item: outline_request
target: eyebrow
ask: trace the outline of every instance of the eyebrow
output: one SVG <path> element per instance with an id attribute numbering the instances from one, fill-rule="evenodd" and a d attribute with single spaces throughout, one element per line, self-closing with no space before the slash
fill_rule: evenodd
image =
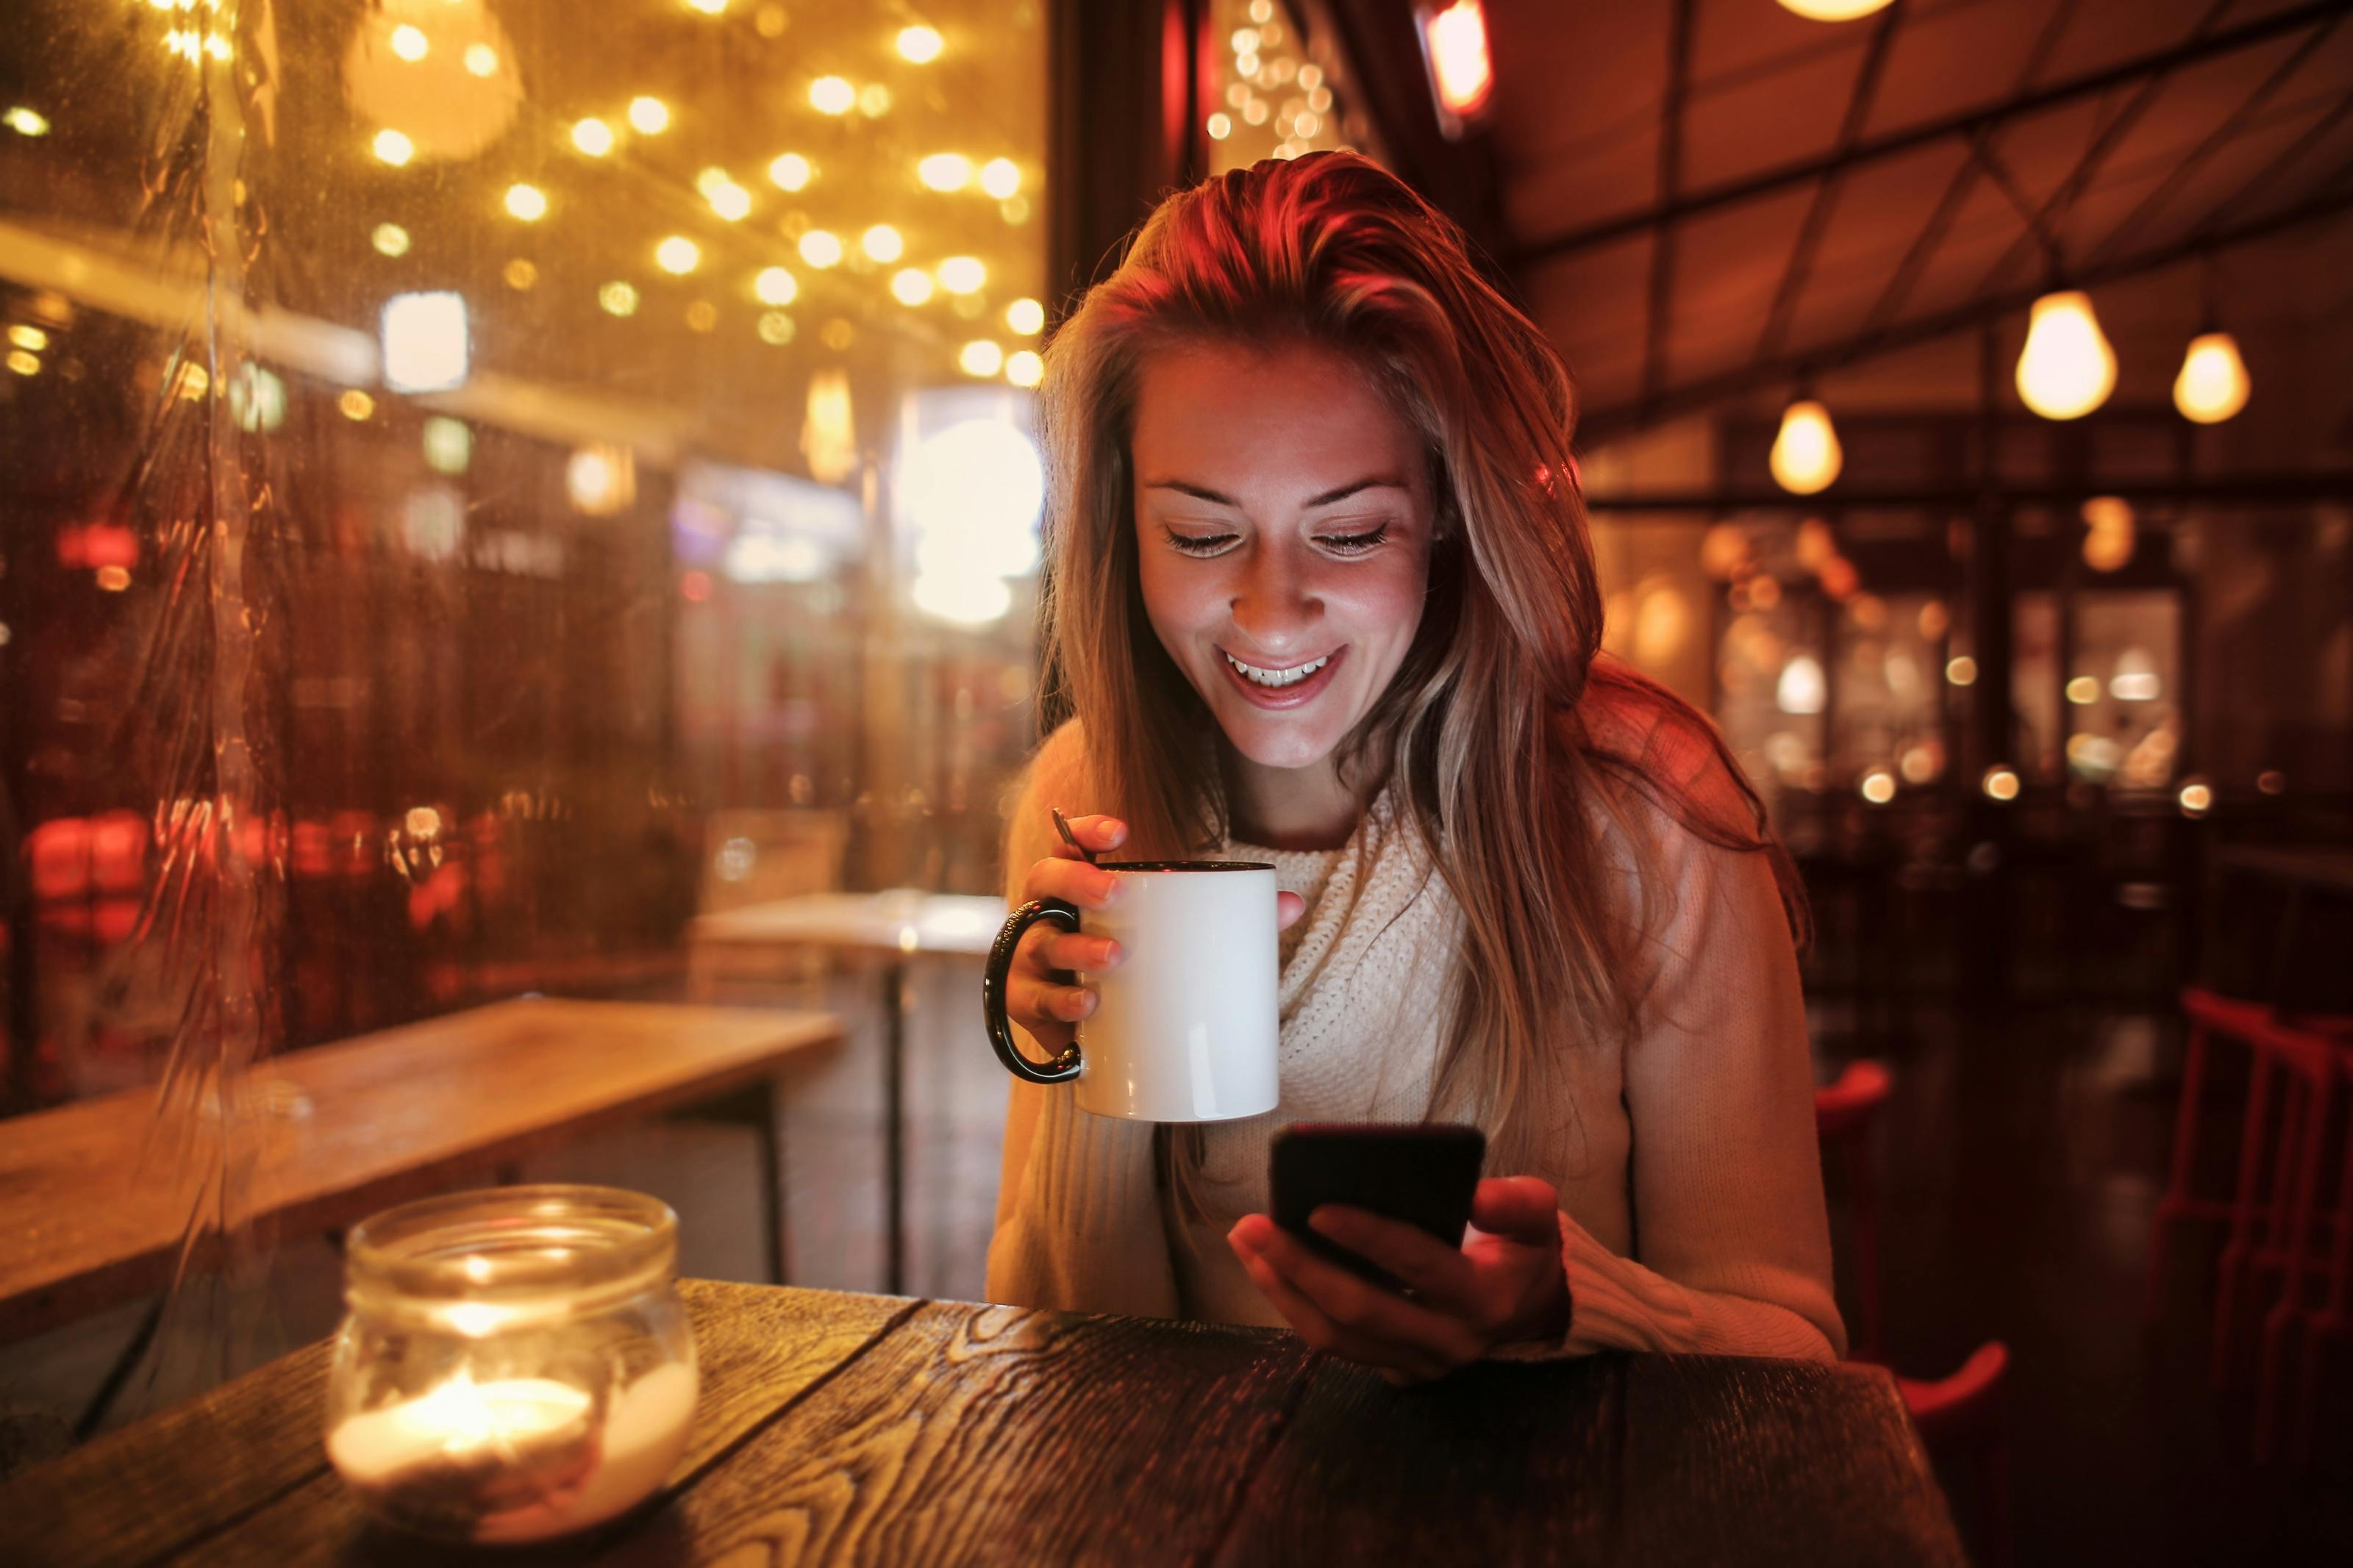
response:
<path id="1" fill-rule="evenodd" d="M 1311 499 L 1304 504 L 1311 509 L 1334 503 L 1369 489 L 1385 488 L 1406 489 L 1409 488 L 1401 479 L 1380 476 L 1370 476 L 1324 492 Z M 1177 479 L 1148 481 L 1145 488 L 1155 489 L 1172 489 L 1217 505 L 1238 507 L 1239 503 L 1228 496 L 1209 488 Z"/>

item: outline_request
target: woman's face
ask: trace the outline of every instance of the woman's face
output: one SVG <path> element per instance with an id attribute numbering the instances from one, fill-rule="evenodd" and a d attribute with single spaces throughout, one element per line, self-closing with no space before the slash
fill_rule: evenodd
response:
<path id="1" fill-rule="evenodd" d="M 1297 769 L 1323 763 L 1385 691 L 1414 639 L 1427 591 L 1432 511 L 1422 440 L 1355 362 L 1325 350 L 1296 346 L 1271 352 L 1208 345 L 1161 351 L 1144 368 L 1132 446 L 1142 595 L 1154 631 L 1243 758 L 1266 767 Z"/>

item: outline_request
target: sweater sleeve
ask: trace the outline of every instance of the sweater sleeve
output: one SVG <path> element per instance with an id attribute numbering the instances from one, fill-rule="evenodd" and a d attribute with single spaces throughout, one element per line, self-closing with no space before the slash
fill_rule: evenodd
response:
<path id="1" fill-rule="evenodd" d="M 1833 1360 L 1844 1352 L 1845 1332 L 1832 1296 L 1831 1252 L 1812 1106 L 1812 1077 L 1796 955 L 1770 868 L 1763 855 L 1719 848 L 1677 828 L 1662 839 L 1674 907 L 1662 925 L 1641 1027 L 1624 1053 L 1623 1090 L 1631 1133 L 1629 1170 L 1637 1259 L 1613 1254 L 1565 1211 L 1559 1223 L 1573 1311 L 1566 1338 L 1504 1352 L 1514 1360 L 1616 1349 Z"/>

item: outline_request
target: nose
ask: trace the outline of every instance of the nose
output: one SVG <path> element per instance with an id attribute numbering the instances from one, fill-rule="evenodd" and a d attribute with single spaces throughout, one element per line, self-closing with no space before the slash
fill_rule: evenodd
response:
<path id="1" fill-rule="evenodd" d="M 1305 564 L 1293 559 L 1293 552 L 1280 546 L 1262 546 L 1250 552 L 1229 599 L 1229 617 L 1252 651 L 1277 658 L 1314 650 L 1306 646 L 1318 636 L 1324 605 Z"/>

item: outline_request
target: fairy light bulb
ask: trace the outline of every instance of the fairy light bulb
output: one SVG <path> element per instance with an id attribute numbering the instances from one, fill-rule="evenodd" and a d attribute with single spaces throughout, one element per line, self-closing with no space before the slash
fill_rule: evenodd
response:
<path id="1" fill-rule="evenodd" d="M 657 245 L 655 255 L 658 265 L 666 272 L 681 276 L 692 272 L 700 263 L 700 247 L 691 239 L 681 236 L 670 236 Z"/>
<path id="2" fill-rule="evenodd" d="M 973 179 L 974 170 L 969 159 L 960 153 L 944 153 L 927 156 L 919 161 L 917 172 L 922 184 L 928 188 L 939 192 L 953 192 L 965 188 Z"/>
<path id="3" fill-rule="evenodd" d="M 2201 334 L 2191 341 L 2172 389 L 2176 406 L 2185 417 L 2200 424 L 2215 424 L 2229 420 L 2243 409 L 2251 391 L 2248 374 L 2233 337 L 2224 331 Z"/>
<path id="4" fill-rule="evenodd" d="M 898 260 L 904 252 L 904 240 L 899 230 L 888 224 L 878 224 L 866 229 L 860 238 L 860 247 L 867 256 L 877 262 L 887 263 Z"/>
<path id="5" fill-rule="evenodd" d="M 923 305 L 934 297 L 934 284 L 931 275 L 919 268 L 909 268 L 893 274 L 890 286 L 892 294 L 902 303 L 911 307 Z"/>
<path id="6" fill-rule="evenodd" d="M 571 132 L 572 142 L 578 151 L 592 157 L 601 157 L 612 152 L 616 140 L 614 132 L 604 121 L 593 116 L 576 121 Z"/>
<path id="7" fill-rule="evenodd" d="M 1769 457 L 1769 468 L 1778 484 L 1793 494 L 1809 495 L 1821 491 L 1837 479 L 1842 465 L 1842 450 L 1826 409 L 1820 402 L 1809 399 L 1793 402 L 1786 410 Z"/>
<path id="8" fill-rule="evenodd" d="M 670 122 L 670 111 L 663 100 L 649 96 L 641 96 L 631 99 L 626 114 L 632 127 L 643 134 L 657 134 L 666 130 Z"/>
<path id="9" fill-rule="evenodd" d="M 526 183 L 517 183 L 509 187 L 504 197 L 504 208 L 513 217 L 525 222 L 535 222 L 545 215 L 548 205 L 546 195 L 537 187 Z"/>
<path id="10" fill-rule="evenodd" d="M 2087 295 L 2075 289 L 2046 294 L 2032 305 L 2029 331 L 2017 366 L 2016 382 L 2021 396 L 2030 409 L 2046 418 L 2061 420 L 2077 418 L 2099 407 L 2114 390 L 2116 375 L 2116 357 L 2098 324 Z"/>
<path id="11" fill-rule="evenodd" d="M 857 95 L 855 88 L 843 77 L 828 75 L 812 82 L 808 90 L 809 103 L 819 111 L 830 115 L 839 115 L 847 112 L 855 105 Z"/>
<path id="12" fill-rule="evenodd" d="M 802 259 L 812 267 L 822 268 L 833 267 L 843 258 L 843 247 L 838 237 L 825 230 L 812 229 L 801 237 L 797 247 Z"/>
<path id="13" fill-rule="evenodd" d="M 896 46 L 901 56 L 911 63 L 926 64 L 937 58 L 943 50 L 943 38 L 935 29 L 927 26 L 916 25 L 903 27 L 897 36 Z"/>
<path id="14" fill-rule="evenodd" d="M 797 296 L 798 289 L 797 281 L 788 270 L 779 266 L 763 269 L 754 279 L 754 290 L 756 298 L 764 303 L 779 306 L 791 303 Z"/>
<path id="15" fill-rule="evenodd" d="M 813 169 L 808 158 L 795 153 L 786 153 L 774 159 L 768 166 L 768 177 L 779 189 L 788 192 L 797 192 L 806 187 L 812 177 Z"/>

